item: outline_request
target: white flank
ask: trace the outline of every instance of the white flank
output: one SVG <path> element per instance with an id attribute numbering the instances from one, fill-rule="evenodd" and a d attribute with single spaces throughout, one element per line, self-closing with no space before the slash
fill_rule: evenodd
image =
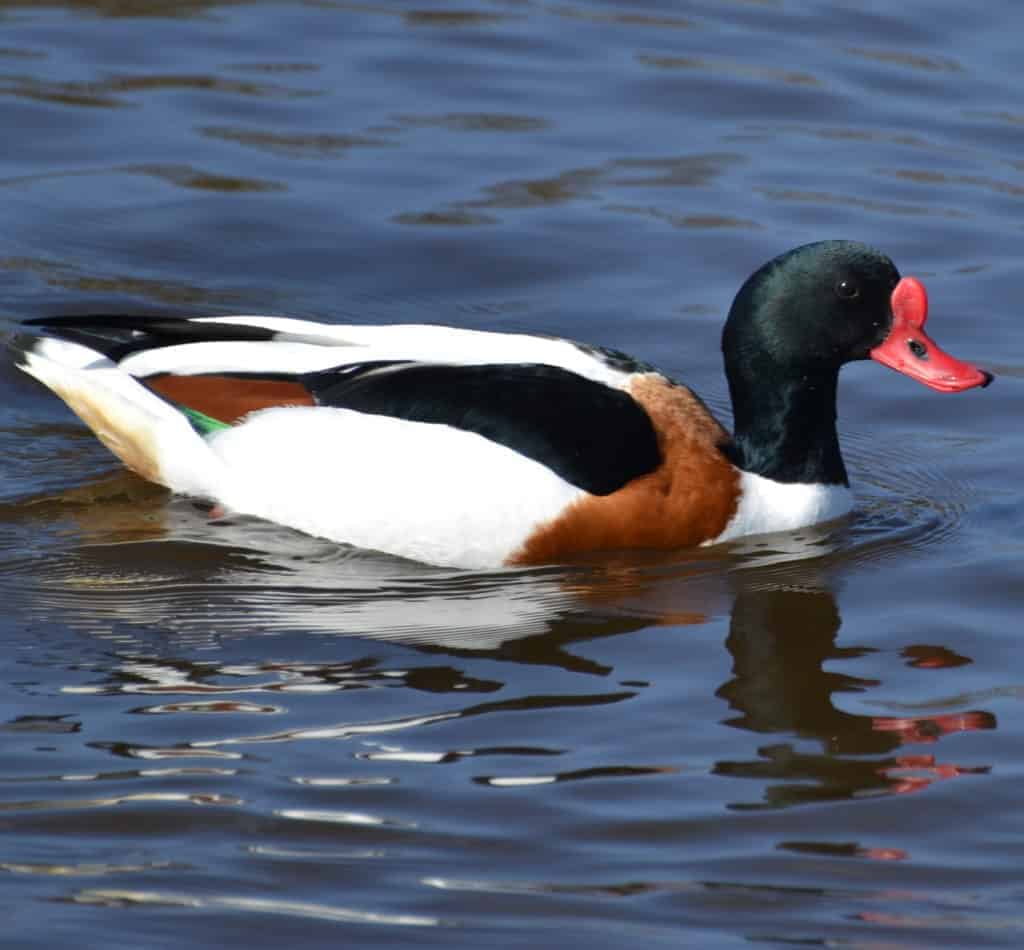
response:
<path id="1" fill-rule="evenodd" d="M 253 413 L 244 423 L 211 435 L 206 442 L 229 474 L 216 500 L 235 512 L 253 515 L 332 540 L 444 566 L 482 568 L 500 566 L 517 551 L 536 528 L 552 519 L 584 493 L 542 465 L 477 434 L 444 426 L 324 407 L 289 407 Z"/>
<path id="2" fill-rule="evenodd" d="M 836 519 L 850 512 L 853 507 L 853 495 L 847 486 L 803 483 L 782 483 L 748 472 L 741 472 L 740 487 L 740 501 L 736 512 L 720 536 L 704 543 L 714 544 L 750 535 L 788 531 Z"/>

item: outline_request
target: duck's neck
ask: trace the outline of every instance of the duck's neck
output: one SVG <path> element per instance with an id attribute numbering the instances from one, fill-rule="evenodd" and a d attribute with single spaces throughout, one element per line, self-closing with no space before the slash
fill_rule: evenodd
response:
<path id="1" fill-rule="evenodd" d="M 779 482 L 848 486 L 848 479 L 840 451 L 836 423 L 836 397 L 839 371 L 831 369 L 812 375 L 777 376 L 766 369 L 764 374 L 729 374 L 734 416 L 734 440 L 729 449 L 730 459 L 741 469 Z"/>

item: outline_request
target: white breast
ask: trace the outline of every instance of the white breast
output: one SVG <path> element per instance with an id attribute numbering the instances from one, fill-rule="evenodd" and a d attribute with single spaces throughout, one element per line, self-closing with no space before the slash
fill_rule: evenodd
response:
<path id="1" fill-rule="evenodd" d="M 705 543 L 714 544 L 749 535 L 788 531 L 836 519 L 849 513 L 853 506 L 852 494 L 847 486 L 803 483 L 782 483 L 748 472 L 741 472 L 740 486 L 741 494 L 737 510 L 721 535 Z"/>

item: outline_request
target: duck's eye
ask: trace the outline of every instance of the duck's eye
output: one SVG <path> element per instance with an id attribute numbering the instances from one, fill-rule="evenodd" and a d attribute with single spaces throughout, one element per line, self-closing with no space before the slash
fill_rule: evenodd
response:
<path id="1" fill-rule="evenodd" d="M 844 279 L 838 282 L 835 288 L 837 296 L 844 299 L 853 299 L 859 296 L 860 292 L 859 288 L 856 283 L 851 280 Z"/>

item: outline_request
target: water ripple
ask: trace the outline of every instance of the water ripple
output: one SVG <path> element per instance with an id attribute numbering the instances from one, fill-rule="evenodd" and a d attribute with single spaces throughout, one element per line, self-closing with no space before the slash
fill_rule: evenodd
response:
<path id="1" fill-rule="evenodd" d="M 230 142 L 287 158 L 310 159 L 337 158 L 356 148 L 390 148 L 393 143 L 378 136 L 330 133 L 306 134 L 292 134 L 234 126 L 206 126 L 198 130 L 202 135 Z"/>
<path id="2" fill-rule="evenodd" d="M 91 889 L 76 892 L 67 899 L 72 903 L 108 907 L 152 906 L 205 911 L 229 911 L 234 913 L 283 915 L 303 919 L 333 922 L 414 927 L 437 927 L 445 924 L 441 919 L 422 915 L 362 911 L 337 905 L 266 898 L 203 894 L 194 895 L 163 891 Z"/>
<path id="3" fill-rule="evenodd" d="M 145 792 L 114 796 L 90 798 L 13 801 L 0 802 L 0 812 L 64 811 L 107 807 L 138 803 L 185 803 L 194 805 L 237 806 L 243 803 L 240 798 L 228 794 L 208 792 L 185 793 L 169 792 Z"/>

